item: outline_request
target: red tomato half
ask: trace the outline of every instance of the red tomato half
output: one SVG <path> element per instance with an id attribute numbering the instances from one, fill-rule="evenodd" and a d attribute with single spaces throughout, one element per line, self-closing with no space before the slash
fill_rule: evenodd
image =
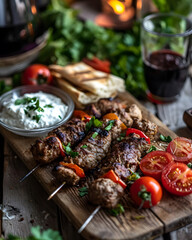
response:
<path id="1" fill-rule="evenodd" d="M 144 175 L 150 176 L 156 178 L 154 179 L 160 180 L 162 171 L 165 166 L 174 160 L 173 157 L 170 153 L 163 151 L 154 151 L 149 153 L 143 158 L 142 159 L 140 163 L 140 168 Z"/>
<path id="2" fill-rule="evenodd" d="M 136 180 L 132 185 L 130 189 L 131 198 L 135 204 L 136 205 L 143 208 L 149 208 L 159 203 L 162 197 L 162 189 L 160 184 L 154 178 L 146 176 L 145 176 Z"/>
<path id="3" fill-rule="evenodd" d="M 48 67 L 44 65 L 40 64 L 35 64 L 26 68 L 22 75 L 22 84 L 25 85 L 35 85 L 48 84 L 52 84 L 53 80 L 51 73 Z"/>
<path id="4" fill-rule="evenodd" d="M 173 194 L 181 196 L 184 196 L 192 193 L 192 171 L 186 164 L 182 163 L 173 163 L 175 162 L 171 163 L 164 168 L 162 172 L 162 178 L 161 176 L 162 183 L 166 190 Z"/>
<path id="5" fill-rule="evenodd" d="M 176 138 L 170 142 L 168 146 L 166 151 L 172 154 L 174 158 L 175 161 L 180 162 L 188 163 L 192 161 L 192 140 L 182 137 L 178 137 Z"/>

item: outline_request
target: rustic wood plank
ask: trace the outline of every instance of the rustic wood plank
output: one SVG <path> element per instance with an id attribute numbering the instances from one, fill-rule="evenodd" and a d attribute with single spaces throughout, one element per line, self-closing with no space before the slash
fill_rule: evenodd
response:
<path id="1" fill-rule="evenodd" d="M 180 240 L 184 239 L 187 240 L 191 240 L 192 232 L 192 224 L 191 224 L 187 225 L 187 226 L 176 231 L 171 232 L 170 236 L 170 240 Z"/>
<path id="2" fill-rule="evenodd" d="M 155 207 L 150 210 L 145 210 L 137 211 L 132 205 L 129 199 L 122 201 L 125 201 L 127 205 L 125 215 L 120 217 L 120 219 L 112 217 L 105 211 L 103 209 L 95 216 L 93 220 L 81 234 L 87 239 L 93 238 L 96 239 L 126 239 L 148 239 L 162 234 L 164 229 L 164 224 L 171 224 L 171 219 L 169 223 L 162 215 L 162 220 L 158 209 L 163 208 L 169 209 L 169 203 L 164 196 L 163 200 L 159 205 L 159 207 Z M 54 200 L 62 210 L 69 220 L 70 219 L 75 227 L 79 228 L 93 210 L 95 207 L 89 204 L 86 197 L 79 198 L 77 188 L 65 187 L 54 197 Z M 19 155 L 29 169 L 35 166 L 36 164 L 29 150 L 30 145 L 36 140 L 34 139 L 17 136 L 9 132 L 2 128 L 0 130 L 3 135 L 7 138 L 15 152 Z M 165 135 L 170 135 L 175 138 L 176 134 L 169 129 L 158 119 L 130 95 L 126 93 L 120 95 L 120 98 L 125 100 L 129 103 L 137 103 L 142 110 L 144 117 L 158 124 L 160 132 Z M 52 193 L 59 185 L 53 177 L 50 167 L 41 167 L 34 174 L 47 192 Z M 178 212 L 181 216 L 176 224 L 182 222 L 187 220 L 189 216 L 187 211 L 183 211 L 180 207 Z M 134 218 L 138 215 L 142 215 L 144 217 L 139 221 Z M 173 202 L 175 205 L 178 200 L 174 198 Z M 21 174 L 18 179 L 23 176 Z M 175 223 L 173 219 L 173 226 Z M 168 228 L 167 230 L 173 228 Z"/>
<path id="3" fill-rule="evenodd" d="M 4 209 L 10 206 L 11 210 L 15 209 L 15 214 L 13 214 L 13 210 L 11 215 L 16 216 L 12 219 L 7 219 L 3 220 L 3 230 L 5 237 L 9 234 L 14 234 L 21 237 L 27 237 L 30 233 L 30 228 L 33 226 L 40 225 L 44 229 L 52 228 L 53 229 L 58 230 L 57 212 L 56 205 L 50 201 L 46 201 L 48 195 L 45 192 L 32 175 L 26 182 L 20 183 L 18 181 L 20 177 L 26 172 L 26 168 L 19 158 L 15 155 L 7 144 L 5 144 L 4 172 L 4 176 L 3 201 Z"/>
<path id="4" fill-rule="evenodd" d="M 59 211 L 60 226 L 61 232 L 63 239 L 64 240 L 70 240 L 68 239 L 77 240 L 83 240 L 86 238 L 84 238 L 80 235 L 78 234 L 76 230 L 72 224 L 62 212 L 63 211 Z"/>

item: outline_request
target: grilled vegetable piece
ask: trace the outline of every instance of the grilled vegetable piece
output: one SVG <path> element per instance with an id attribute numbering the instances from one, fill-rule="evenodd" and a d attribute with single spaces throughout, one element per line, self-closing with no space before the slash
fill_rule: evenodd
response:
<path id="1" fill-rule="evenodd" d="M 59 164 L 62 165 L 67 168 L 73 169 L 76 174 L 81 178 L 84 178 L 85 176 L 84 170 L 75 164 L 71 163 L 60 162 Z"/>
<path id="2" fill-rule="evenodd" d="M 126 136 L 128 136 L 128 135 L 133 133 L 137 134 L 142 138 L 144 138 L 150 145 L 150 138 L 147 136 L 140 130 L 133 128 L 128 128 L 126 132 Z"/>
<path id="3" fill-rule="evenodd" d="M 115 183 L 110 179 L 106 178 L 98 178 L 98 179 L 94 181 L 91 185 L 89 189 L 88 195 L 90 202 L 96 205 L 99 205 L 106 208 L 113 208 L 115 207 L 122 196 L 124 192 L 124 190 L 119 184 Z"/>
<path id="4" fill-rule="evenodd" d="M 124 190 L 127 186 L 116 174 L 115 174 L 113 170 L 109 170 L 108 172 L 104 174 L 101 178 L 106 178 L 110 179 L 114 182 L 122 186 Z"/>
<path id="5" fill-rule="evenodd" d="M 51 162 L 61 156 L 60 144 L 59 143 L 58 139 L 60 139 L 61 143 L 65 145 L 67 145 L 70 141 L 71 145 L 71 146 L 78 143 L 80 141 L 85 137 L 85 127 L 86 123 L 83 121 L 79 119 L 75 118 L 73 118 L 65 124 L 49 133 L 47 138 L 41 140 L 37 140 L 33 146 L 31 147 L 31 151 L 35 160 L 41 164 L 46 164 Z"/>

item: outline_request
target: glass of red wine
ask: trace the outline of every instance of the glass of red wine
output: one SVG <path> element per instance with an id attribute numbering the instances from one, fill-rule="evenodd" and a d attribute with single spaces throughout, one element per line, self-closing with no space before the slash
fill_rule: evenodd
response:
<path id="1" fill-rule="evenodd" d="M 147 94 L 149 99 L 154 102 L 159 103 L 169 102 L 178 99 L 179 95 L 188 75 L 188 70 L 192 57 L 192 22 L 183 16 L 172 13 L 155 13 L 144 18 L 142 22 L 141 38 L 142 54 L 145 78 L 148 88 Z"/>

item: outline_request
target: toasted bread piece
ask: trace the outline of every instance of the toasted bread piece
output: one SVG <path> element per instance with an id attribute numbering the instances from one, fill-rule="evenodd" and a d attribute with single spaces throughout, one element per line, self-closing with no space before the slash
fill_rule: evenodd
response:
<path id="1" fill-rule="evenodd" d="M 77 86 L 94 94 L 103 97 L 109 97 L 113 94 L 118 91 L 122 92 L 125 91 L 125 87 L 124 80 L 116 76 L 109 74 L 104 73 L 100 71 L 95 70 L 91 67 L 82 62 L 79 63 L 73 64 L 72 65 L 68 65 L 64 67 L 57 65 L 51 65 L 49 66 L 51 71 L 54 71 L 59 73 L 63 76 L 62 77 L 66 79 L 74 85 Z"/>
<path id="2" fill-rule="evenodd" d="M 87 91 L 83 91 L 82 89 L 75 86 L 74 86 L 66 80 L 63 78 L 61 78 L 61 74 L 52 72 L 53 77 L 54 76 L 57 86 L 58 86 L 69 94 L 72 98 L 75 103 L 76 107 L 82 109 L 84 108 L 86 104 L 89 104 L 98 101 L 101 97 L 97 95 L 94 95 L 94 94 Z M 116 93 L 111 96 L 111 97 L 115 97 L 116 95 Z"/>

